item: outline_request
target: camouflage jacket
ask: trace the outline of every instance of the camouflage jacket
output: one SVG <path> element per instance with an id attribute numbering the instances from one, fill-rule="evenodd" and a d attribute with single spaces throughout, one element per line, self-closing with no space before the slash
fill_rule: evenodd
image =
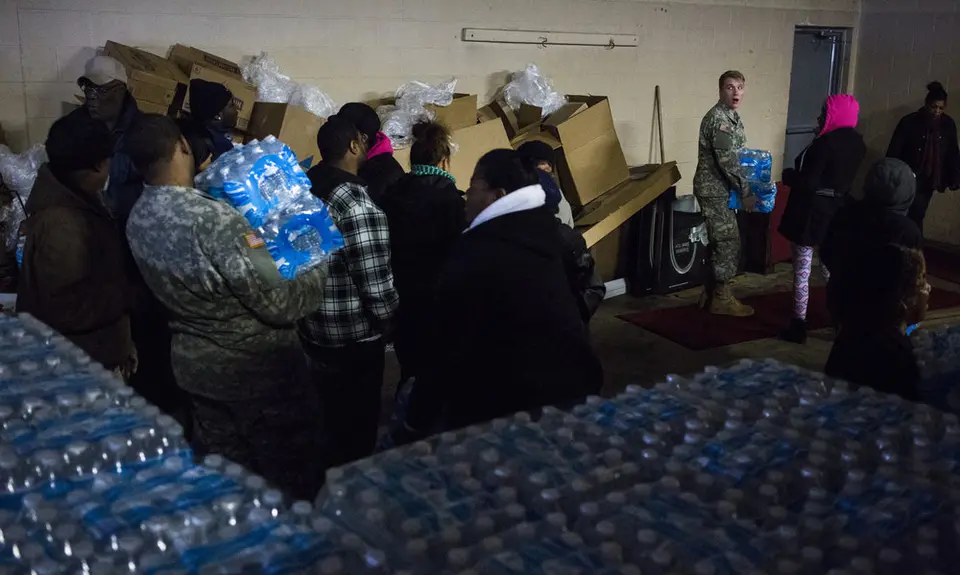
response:
<path id="1" fill-rule="evenodd" d="M 297 385 L 305 370 L 305 361 L 294 323 L 321 305 L 326 268 L 322 265 L 289 282 L 281 277 L 260 236 L 255 233 L 245 219 L 231 207 L 196 189 L 147 186 L 131 212 L 126 229 L 130 248 L 147 285 L 171 313 L 172 365 L 178 385 L 189 392 L 223 401 L 253 399 L 273 394 L 278 386 Z"/>
<path id="2" fill-rule="evenodd" d="M 701 197 L 727 197 L 730 190 L 738 190 L 743 197 L 750 195 L 743 168 L 739 164 L 738 152 L 746 145 L 746 138 L 743 124 L 738 113 L 719 102 L 709 110 L 702 120 L 699 135 L 698 162 L 693 184 L 695 194 Z"/>

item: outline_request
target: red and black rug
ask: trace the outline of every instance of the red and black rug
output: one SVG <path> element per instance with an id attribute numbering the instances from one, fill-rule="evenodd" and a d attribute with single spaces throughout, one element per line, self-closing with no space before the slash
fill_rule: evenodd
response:
<path id="1" fill-rule="evenodd" d="M 743 302 L 753 307 L 755 312 L 754 316 L 743 318 L 715 315 L 704 312 L 695 305 L 691 305 L 622 314 L 619 318 L 695 351 L 704 350 L 757 340 L 776 337 L 787 325 L 792 317 L 792 291 L 782 291 L 745 298 Z M 831 320 L 826 308 L 826 289 L 822 286 L 811 288 L 807 322 L 809 331 L 831 326 Z M 934 288 L 930 296 L 929 310 L 960 307 L 960 293 Z"/>

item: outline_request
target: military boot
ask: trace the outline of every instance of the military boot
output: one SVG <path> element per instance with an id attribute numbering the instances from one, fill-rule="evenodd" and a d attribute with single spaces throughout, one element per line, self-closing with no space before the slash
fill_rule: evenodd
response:
<path id="1" fill-rule="evenodd" d="M 727 315 L 737 317 L 744 317 L 751 316 L 755 313 L 753 308 L 744 304 L 735 298 L 728 284 L 720 284 L 714 290 L 709 307 L 710 313 L 718 315 Z"/>

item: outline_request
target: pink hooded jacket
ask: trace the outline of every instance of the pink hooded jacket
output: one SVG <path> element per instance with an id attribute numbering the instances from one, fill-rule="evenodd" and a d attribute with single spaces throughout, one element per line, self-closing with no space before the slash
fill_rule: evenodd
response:
<path id="1" fill-rule="evenodd" d="M 821 136 L 840 128 L 854 128 L 857 126 L 860 107 L 859 103 L 853 96 L 845 94 L 829 96 L 826 101 L 826 116 L 823 127 L 818 135 Z"/>
<path id="2" fill-rule="evenodd" d="M 368 159 L 384 154 L 392 154 L 394 150 L 391 141 L 387 135 L 381 131 L 376 134 L 376 140 L 369 150 L 367 156 Z"/>

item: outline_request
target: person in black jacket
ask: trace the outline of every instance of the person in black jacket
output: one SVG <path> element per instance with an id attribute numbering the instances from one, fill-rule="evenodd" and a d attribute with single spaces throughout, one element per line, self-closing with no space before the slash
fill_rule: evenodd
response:
<path id="1" fill-rule="evenodd" d="M 923 108 L 902 118 L 895 129 L 886 153 L 887 157 L 900 159 L 910 166 L 917 178 L 916 196 L 908 214 L 922 232 L 925 215 L 934 192 L 942 192 L 960 187 L 960 149 L 955 121 L 944 112 L 949 97 L 940 82 L 931 82 L 927 87 L 928 91 Z"/>
<path id="2" fill-rule="evenodd" d="M 605 284 L 595 270 L 595 261 L 581 234 L 575 230 L 571 207 L 564 197 L 555 177 L 556 162 L 554 149 L 544 142 L 535 140 L 521 145 L 517 150 L 526 164 L 536 169 L 539 178 L 539 182 L 545 193 L 545 205 L 555 216 L 558 222 L 557 226 L 563 252 L 563 259 L 571 289 L 577 299 L 581 317 L 586 325 L 596 312 L 605 297 L 606 291 Z"/>
<path id="3" fill-rule="evenodd" d="M 404 169 L 393 155 L 393 147 L 389 137 L 380 130 L 381 123 L 379 117 L 373 108 L 366 104 L 357 102 L 352 102 L 344 105 L 336 115 L 351 122 L 361 134 L 367 146 L 367 158 L 358 175 L 367 185 L 367 192 L 370 198 L 379 206 L 382 198 L 388 188 L 399 180 L 405 173 Z"/>
<path id="4" fill-rule="evenodd" d="M 864 180 L 863 199 L 841 208 L 835 216 L 826 234 L 820 249 L 821 260 L 832 273 L 827 286 L 828 307 L 836 323 L 840 323 L 842 311 L 841 300 L 850 299 L 845 293 L 852 291 L 856 294 L 856 264 L 863 254 L 889 244 L 894 244 L 913 249 L 919 249 L 922 244 L 922 235 L 919 228 L 907 215 L 915 197 L 916 179 L 910 167 L 900 160 L 886 157 L 873 165 Z"/>
<path id="5" fill-rule="evenodd" d="M 192 149 L 196 147 L 198 137 L 202 135 L 213 161 L 234 148 L 229 133 L 237 127 L 238 111 L 232 93 L 224 84 L 194 78 L 189 84 L 190 115 L 179 123 L 182 131 L 186 129 L 195 140 L 191 143 Z M 201 165 L 205 157 L 197 160 Z"/>
<path id="6" fill-rule="evenodd" d="M 603 370 L 591 346 L 566 279 L 553 214 L 544 207 L 545 197 L 537 176 L 516 151 L 504 149 L 491 151 L 479 160 L 467 192 L 466 211 L 470 226 L 455 246 L 439 279 L 430 338 L 430 359 L 412 390 L 405 428 L 413 437 L 433 430 L 441 412 L 445 412 L 444 428 L 453 429 L 523 410 L 533 410 L 549 404 L 569 405 L 601 390 Z"/>
<path id="7" fill-rule="evenodd" d="M 844 311 L 837 335 L 824 371 L 827 375 L 845 380 L 857 385 L 869 386 L 883 392 L 897 394 L 913 402 L 919 399 L 918 389 L 920 376 L 911 341 L 905 333 L 907 326 L 922 321 L 927 308 L 930 287 L 926 280 L 925 262 L 921 250 L 894 245 L 886 245 L 863 253 L 852 265 L 848 279 L 852 288 L 845 293 L 840 305 Z"/>
<path id="8" fill-rule="evenodd" d="M 381 206 L 388 219 L 395 288 L 400 300 L 394 333 L 396 353 L 401 364 L 403 381 L 417 376 L 425 354 L 431 353 L 423 344 L 425 324 L 432 314 L 432 300 L 437 278 L 454 244 L 466 226 L 463 195 L 457 187 L 455 178 L 447 172 L 452 152 L 449 129 L 437 122 L 421 122 L 413 127 L 413 142 L 410 153 L 411 171 L 390 187 L 381 200 Z"/>
<path id="9" fill-rule="evenodd" d="M 862 136 L 854 130 L 858 122 L 859 104 L 852 95 L 834 95 L 827 98 L 818 122 L 820 129 L 818 136 L 795 160 L 795 168 L 784 170 L 783 181 L 790 189 L 790 195 L 778 231 L 792 243 L 794 278 L 793 318 L 790 325 L 780 336 L 787 341 L 803 344 L 807 339 L 806 319 L 809 297 L 809 284 L 815 247 L 820 245 L 834 215 L 846 201 L 853 181 L 866 150 Z M 829 270 L 821 261 L 821 274 L 829 281 Z"/>

